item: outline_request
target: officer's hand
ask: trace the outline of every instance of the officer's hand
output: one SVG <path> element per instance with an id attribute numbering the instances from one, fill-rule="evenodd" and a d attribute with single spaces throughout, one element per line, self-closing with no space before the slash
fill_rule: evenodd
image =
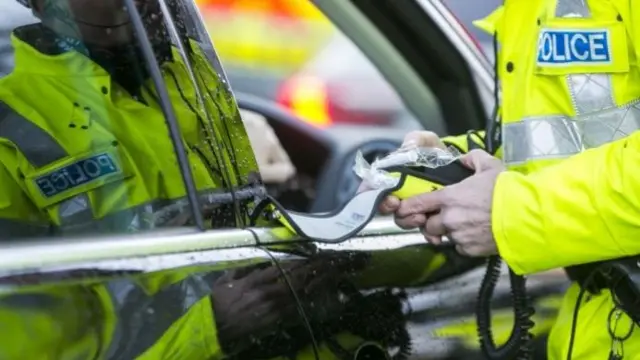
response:
<path id="1" fill-rule="evenodd" d="M 257 338 L 291 324 L 301 324 L 296 302 L 288 283 L 284 279 L 279 268 L 275 266 L 251 270 L 243 269 L 229 272 L 217 281 L 214 287 L 212 298 L 218 336 L 221 346 L 227 351 L 250 341 L 250 337 Z M 308 260 L 293 261 L 281 264 L 294 291 L 306 303 L 314 299 L 326 298 L 327 294 L 337 294 L 335 303 L 339 303 L 336 288 L 340 278 L 342 278 L 356 267 L 361 267 L 362 263 L 349 257 L 336 258 L 320 257 Z"/>
<path id="2" fill-rule="evenodd" d="M 400 148 L 414 147 L 412 146 L 425 147 L 432 147 L 444 149 L 446 148 L 444 144 L 440 139 L 437 134 L 429 131 L 412 131 L 406 135 Z M 395 212 L 400 205 L 400 200 L 394 196 L 387 196 L 378 209 L 381 214 L 391 214 Z M 363 182 L 358 190 L 360 192 L 368 189 Z"/>
<path id="3" fill-rule="evenodd" d="M 502 162 L 498 159 L 481 150 L 474 150 L 460 159 L 467 166 L 475 170 L 476 174 L 457 184 L 449 186 L 439 191 L 421 194 L 402 201 L 396 213 L 398 217 L 397 221 L 401 227 L 406 228 L 422 227 L 426 238 L 432 243 L 439 244 L 442 236 L 446 235 L 450 240 L 456 243 L 456 248 L 461 254 L 469 256 L 486 256 L 498 253 L 491 227 L 491 215 L 493 192 L 497 177 L 504 169 Z M 426 215 L 428 219 L 423 220 Z"/>

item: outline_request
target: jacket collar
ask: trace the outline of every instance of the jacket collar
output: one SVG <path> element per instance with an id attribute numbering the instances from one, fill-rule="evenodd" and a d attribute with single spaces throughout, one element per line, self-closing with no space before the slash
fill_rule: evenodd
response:
<path id="1" fill-rule="evenodd" d="M 12 35 L 12 40 L 15 51 L 15 71 L 33 73 L 55 77 L 70 77 L 97 78 L 108 82 L 112 79 L 116 80 L 121 86 L 133 94 L 137 93 L 142 83 L 148 78 L 146 68 L 142 63 L 141 58 L 137 53 L 137 49 L 133 46 L 125 46 L 115 49 L 89 48 L 80 41 L 70 38 L 62 38 L 41 24 L 32 24 L 15 29 Z M 170 46 L 156 46 L 156 53 L 163 63 L 173 59 Z"/>

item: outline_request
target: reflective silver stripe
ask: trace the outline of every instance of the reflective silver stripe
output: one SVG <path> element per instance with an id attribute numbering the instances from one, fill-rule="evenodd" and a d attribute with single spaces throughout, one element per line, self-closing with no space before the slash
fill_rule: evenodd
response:
<path id="1" fill-rule="evenodd" d="M 132 232 L 175 224 L 174 226 L 183 225 L 192 218 L 189 203 L 187 197 L 171 200 L 156 200 L 137 206 L 128 208 L 108 215 L 101 219 L 94 219 L 90 221 L 86 219 L 77 218 L 78 222 L 71 222 L 55 230 L 58 235 L 62 234 L 101 233 L 130 231 Z M 221 191 L 211 190 L 199 194 L 200 203 L 202 207 L 202 211 L 206 213 L 225 204 L 231 204 L 234 198 L 228 190 Z M 255 186 L 234 190 L 235 199 L 242 202 L 264 198 L 266 192 L 263 186 Z"/>
<path id="2" fill-rule="evenodd" d="M 199 275 L 193 275 L 179 282 L 164 288 L 155 294 L 149 295 L 139 286 L 126 279 L 114 281 L 107 284 L 117 315 L 117 321 L 113 337 L 108 349 L 107 358 L 115 360 L 126 359 L 134 359 L 141 355 L 159 341 L 165 332 L 184 315 L 192 306 L 205 297 L 212 294 L 212 285 L 219 273 L 211 273 L 205 276 Z M 188 337 L 195 347 L 204 347 L 204 344 L 197 343 L 197 339 L 201 339 L 205 336 L 199 333 L 199 327 L 189 326 L 181 331 L 189 332 Z M 190 344 L 180 344 L 185 347 Z"/>
<path id="3" fill-rule="evenodd" d="M 640 99 L 624 106 L 616 107 L 612 89 L 611 76 L 606 74 L 574 74 L 565 76 L 576 115 L 573 119 L 563 115 L 525 118 L 521 122 L 504 124 L 503 129 L 504 160 L 507 165 L 521 164 L 529 160 L 563 158 L 600 145 L 623 138 L 640 128 Z M 587 18 L 592 15 L 585 0 L 557 0 L 555 17 Z"/>
<path id="4" fill-rule="evenodd" d="M 574 74 L 566 76 L 566 80 L 569 87 L 574 109 L 578 116 L 600 110 L 615 107 L 615 102 L 613 96 L 612 89 L 611 76 L 606 74 Z M 591 18 L 591 13 L 586 0 L 558 0 L 556 7 L 556 12 L 554 16 L 564 18 Z"/>
<path id="5" fill-rule="evenodd" d="M 64 201 L 59 204 L 58 212 L 61 225 L 63 227 L 85 222 L 89 222 L 94 220 L 93 212 L 88 195 L 86 193 L 82 193 Z"/>
<path id="6" fill-rule="evenodd" d="M 176 203 L 176 201 L 164 200 L 154 200 L 150 202 L 112 213 L 100 219 L 89 218 L 86 212 L 81 211 L 73 214 L 69 214 L 61 226 L 54 229 L 54 233 L 58 236 L 65 235 L 74 235 L 94 233 L 113 233 L 134 232 L 153 228 L 164 225 L 169 219 L 162 219 L 165 223 L 160 223 L 156 215 L 161 210 Z M 69 207 L 74 206 L 83 207 L 87 203 L 79 203 L 77 204 L 68 204 Z M 76 198 L 66 201 L 66 203 L 71 203 Z M 64 210 L 61 204 L 60 211 Z"/>
<path id="7" fill-rule="evenodd" d="M 592 16 L 588 7 L 587 0 L 557 0 L 556 8 L 555 17 L 578 17 L 582 18 Z"/>
<path id="8" fill-rule="evenodd" d="M 27 119 L 23 117 L 4 103 L 0 101 L 0 137 L 5 138 L 12 142 L 29 162 L 36 168 L 43 167 L 67 156 L 66 152 L 51 135 Z"/>
<path id="9" fill-rule="evenodd" d="M 97 233 L 103 234 L 110 233 L 137 232 L 143 230 L 147 230 L 170 225 L 174 222 L 175 226 L 185 225 L 188 220 L 192 218 L 188 201 L 186 198 L 174 200 L 156 200 L 137 206 L 127 208 L 117 212 L 112 213 L 100 219 L 84 219 L 84 213 L 79 213 L 76 223 L 69 218 L 69 222 L 55 229 L 56 235 L 75 235 Z"/>
<path id="10" fill-rule="evenodd" d="M 542 118 L 527 118 L 520 122 L 503 124 L 503 159 L 507 165 L 516 165 L 530 160 L 562 158 L 570 156 L 587 149 L 596 147 L 625 137 L 640 128 L 640 102 L 620 108 L 611 108 L 606 110 L 572 118 L 561 116 L 554 116 Z"/>

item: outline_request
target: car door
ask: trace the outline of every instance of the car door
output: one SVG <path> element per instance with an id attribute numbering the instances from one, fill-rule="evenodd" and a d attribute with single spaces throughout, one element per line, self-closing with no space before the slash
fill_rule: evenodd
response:
<path id="1" fill-rule="evenodd" d="M 379 358 L 381 354 L 398 358 L 447 358 L 466 346 L 458 337 L 434 336 L 436 330 L 458 332 L 441 326 L 443 319 L 469 321 L 471 302 L 481 271 L 470 272 L 461 279 L 453 279 L 483 262 L 460 258 L 451 248 L 432 248 L 418 232 L 400 231 L 389 218 L 375 218 L 358 235 L 339 243 L 304 240 L 269 218 L 253 224 L 251 211 L 265 195 L 250 153 L 234 153 L 246 146 L 237 117 L 237 108 L 216 55 L 190 2 L 177 3 L 188 16 L 177 16 L 176 2 L 159 0 L 155 13 L 167 23 L 164 36 L 152 22 L 136 21 L 136 14 L 155 14 L 133 9 L 133 1 L 127 1 L 143 57 L 150 74 L 148 88 L 141 93 L 147 103 L 126 102 L 127 112 L 134 108 L 137 116 L 126 118 L 146 122 L 135 127 L 117 119 L 118 107 L 111 107 L 102 96 L 111 95 L 109 87 L 75 76 L 62 87 L 40 72 L 47 70 L 29 63 L 28 71 L 36 71 L 28 85 L 42 91 L 35 95 L 21 86 L 26 83 L 20 71 L 3 79 L 0 86 L 2 140 L 15 133 L 17 120 L 25 117 L 27 126 L 38 123 L 34 114 L 52 114 L 65 121 L 65 133 L 47 129 L 49 140 L 63 141 L 77 131 L 96 134 L 75 139 L 86 142 L 93 156 L 68 159 L 51 164 L 57 172 L 46 167 L 22 179 L 13 175 L 12 154 L 3 147 L 1 170 L 11 188 L 1 200 L 3 228 L 0 256 L 0 328 L 11 329 L 11 335 L 0 340 L 0 358 L 57 358 L 158 359 L 236 358 L 241 359 L 301 358 Z M 118 186 L 139 178 L 146 191 L 164 186 L 172 196 L 111 218 L 95 213 L 81 233 L 74 226 L 60 230 L 47 223 L 46 232 L 30 235 L 29 229 L 7 236 L 16 220 L 42 220 L 54 208 L 63 214 L 80 214 L 79 207 L 100 198 L 100 212 L 113 203 L 111 195 L 130 205 L 141 189 Z M 449 90 L 443 82 L 442 89 L 462 102 L 447 114 L 465 119 L 453 127 L 480 126 L 485 116 L 480 95 L 472 95 L 471 85 Z M 398 51 L 374 58 L 382 70 L 393 59 L 399 68 L 394 84 L 402 95 L 424 86 L 407 56 Z M 153 178 L 141 170 L 110 178 L 112 186 L 100 187 L 116 160 L 128 161 L 129 169 L 151 164 L 162 171 Z M 159 67 L 157 45 L 168 35 L 172 40 L 174 59 L 186 65 L 178 69 Z M 200 192 L 198 177 L 206 173 L 223 185 L 213 192 Z M 355 2 L 341 2 L 351 6 L 346 13 L 355 24 L 367 19 L 367 11 L 357 10 Z M 50 200 L 43 205 L 29 198 L 33 189 L 70 202 Z M 94 187 L 71 198 L 63 197 L 78 184 Z M 346 9 L 328 2 L 318 5 L 330 15 Z M 94 99 L 91 104 L 69 102 L 63 90 L 77 99 Z M 63 70 L 76 75 L 72 62 L 63 62 Z M 126 149 L 109 152 L 92 153 L 120 145 Z M 541 288 L 547 292 L 559 284 L 546 282 Z M 441 76 L 453 81 L 457 68 Z M 68 55 L 81 49 L 52 49 Z M 355 41 L 365 41 L 362 34 L 350 32 Z M 469 83 L 485 77 L 466 74 Z M 421 107 L 414 95 L 412 102 L 418 115 Z M 164 183 L 175 180 L 178 191 Z M 159 129 L 164 138 L 149 136 Z M 113 229 L 108 226 L 124 223 L 128 226 Z M 135 142 L 125 136 L 136 132 Z M 31 136 L 31 144 L 44 144 Z M 26 58 L 18 55 L 17 67 Z M 188 116 L 195 122 L 185 125 Z M 75 174 L 73 182 L 66 175 Z"/>

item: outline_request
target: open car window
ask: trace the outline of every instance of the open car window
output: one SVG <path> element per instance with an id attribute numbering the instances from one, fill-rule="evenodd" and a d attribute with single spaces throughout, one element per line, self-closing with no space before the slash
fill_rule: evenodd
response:
<path id="1" fill-rule="evenodd" d="M 0 79 L 0 183 L 4 184 L 0 197 L 1 240 L 37 237 L 127 233 L 159 228 L 193 226 L 215 229 L 246 225 L 247 207 L 261 191 L 256 164 L 234 100 L 212 45 L 203 31 L 192 2 L 172 0 L 149 0 L 136 2 L 142 26 L 136 29 L 134 17 L 122 0 L 101 1 L 90 7 L 79 0 L 56 0 L 35 11 L 41 21 L 18 25 L 13 31 L 0 33 L 0 43 L 12 43 L 16 69 Z M 161 76 L 154 78 L 154 66 Z M 152 52 L 144 52 L 146 44 Z"/>

